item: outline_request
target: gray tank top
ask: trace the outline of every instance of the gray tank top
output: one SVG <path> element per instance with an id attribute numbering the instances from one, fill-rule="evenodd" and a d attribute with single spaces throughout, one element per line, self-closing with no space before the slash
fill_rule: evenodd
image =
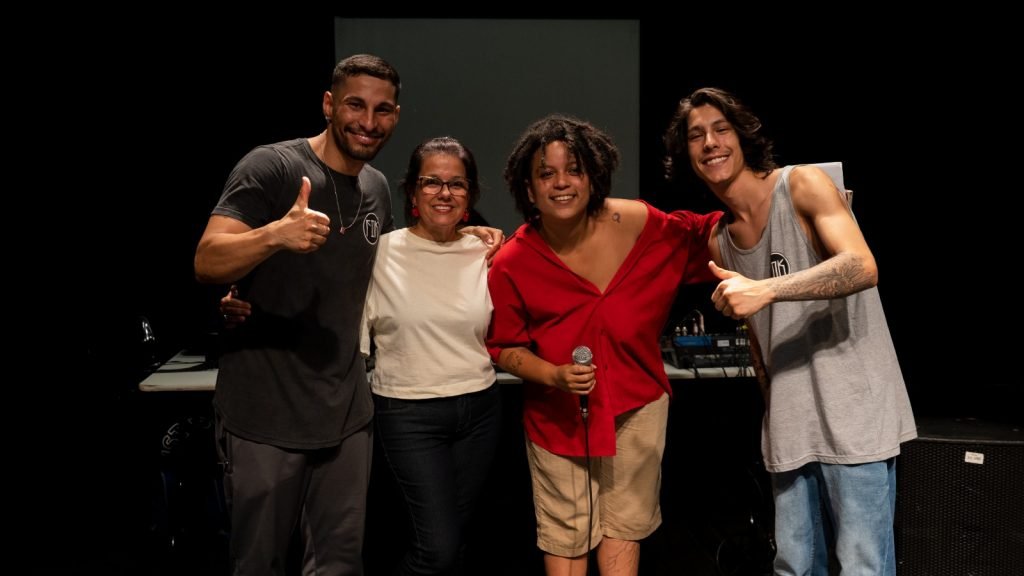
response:
<path id="1" fill-rule="evenodd" d="M 854 464 L 883 460 L 898 454 L 900 443 L 917 437 L 916 428 L 906 388 L 876 287 L 839 299 L 774 303 L 748 319 L 757 338 L 771 384 L 765 398 L 766 409 L 762 425 L 762 452 L 768 472 L 792 471 L 807 463 Z M 783 168 L 772 194 L 769 220 L 758 243 L 750 249 L 738 249 L 724 227 L 717 238 L 725 266 L 755 280 L 780 276 L 812 267 L 821 261 L 799 223 L 792 205 L 788 183 L 792 165 Z M 726 226 L 726 217 L 718 225 Z"/>

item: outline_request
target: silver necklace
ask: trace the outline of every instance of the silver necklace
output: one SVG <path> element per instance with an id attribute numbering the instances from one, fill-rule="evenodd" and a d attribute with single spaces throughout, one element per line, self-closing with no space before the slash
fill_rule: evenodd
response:
<path id="1" fill-rule="evenodd" d="M 332 171 L 325 161 L 317 157 L 328 179 L 331 183 L 336 205 L 337 212 L 339 217 L 339 222 L 341 226 L 339 230 L 340 234 L 344 235 L 350 228 L 354 226 L 358 218 L 364 198 L 364 189 L 359 185 L 357 179 L 356 185 L 360 190 L 360 200 L 353 218 L 349 225 L 345 227 L 340 205 L 340 200 L 337 192 L 335 180 Z M 326 159 L 326 141 L 322 153 Z"/>

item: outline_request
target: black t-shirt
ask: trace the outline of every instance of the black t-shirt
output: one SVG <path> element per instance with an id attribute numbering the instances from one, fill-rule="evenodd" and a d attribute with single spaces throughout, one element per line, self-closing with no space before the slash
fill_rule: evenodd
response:
<path id="1" fill-rule="evenodd" d="M 245 156 L 231 172 L 214 214 L 235 218 L 256 229 L 282 217 L 295 204 L 303 175 L 312 182 L 308 208 L 324 213 L 331 219 L 327 243 L 308 255 L 283 250 L 268 258 L 238 283 L 240 297 L 252 303 L 254 313 L 238 327 L 226 333 L 214 401 L 227 429 L 237 436 L 286 448 L 310 449 L 335 445 L 371 420 L 372 408 L 364 361 L 359 351 L 361 315 L 380 235 L 393 229 L 390 193 L 385 176 L 367 164 L 356 178 L 332 171 L 316 157 L 305 138 L 258 147 Z"/>

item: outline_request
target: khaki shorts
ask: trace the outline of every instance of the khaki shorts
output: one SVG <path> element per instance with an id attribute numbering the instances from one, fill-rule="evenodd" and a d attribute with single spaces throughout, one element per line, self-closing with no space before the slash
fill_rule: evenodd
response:
<path id="1" fill-rule="evenodd" d="M 669 399 L 666 393 L 659 400 L 616 417 L 616 456 L 591 459 L 591 487 L 596 505 L 593 511 L 591 547 L 596 547 L 604 536 L 629 541 L 639 541 L 653 533 L 662 522 L 660 505 L 661 467 L 665 444 Z M 564 557 L 577 557 L 586 553 L 588 541 L 587 524 L 589 513 L 585 458 L 555 455 L 527 440 L 527 455 L 530 467 L 537 525 L 537 545 L 543 552 Z"/>

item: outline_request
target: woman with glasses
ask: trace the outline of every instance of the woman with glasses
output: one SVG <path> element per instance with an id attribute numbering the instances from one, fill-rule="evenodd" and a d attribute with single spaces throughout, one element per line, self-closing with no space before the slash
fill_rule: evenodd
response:
<path id="1" fill-rule="evenodd" d="M 377 434 L 386 459 L 405 498 L 410 516 L 413 539 L 396 572 L 402 575 L 456 573 L 468 525 L 497 448 L 500 432 L 500 396 L 492 363 L 484 344 L 492 308 L 487 286 L 486 244 L 477 237 L 458 231 L 480 195 L 476 162 L 470 150 L 453 138 L 441 137 L 422 142 L 413 152 L 402 184 L 408 227 L 382 236 L 364 311 L 363 353 L 369 355 L 372 341 L 376 348 L 372 382 Z"/>

